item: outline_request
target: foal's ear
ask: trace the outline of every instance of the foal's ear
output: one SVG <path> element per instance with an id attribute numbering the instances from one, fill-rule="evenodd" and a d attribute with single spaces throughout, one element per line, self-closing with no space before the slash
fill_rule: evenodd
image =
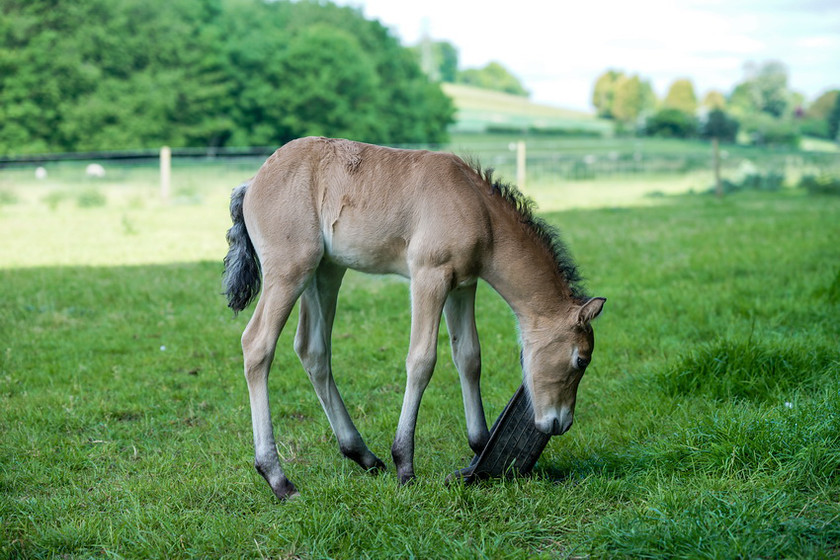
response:
<path id="1" fill-rule="evenodd" d="M 581 325 L 586 325 L 599 316 L 603 308 L 606 298 L 600 297 L 594 297 L 585 302 L 581 307 L 578 313 L 578 323 Z"/>

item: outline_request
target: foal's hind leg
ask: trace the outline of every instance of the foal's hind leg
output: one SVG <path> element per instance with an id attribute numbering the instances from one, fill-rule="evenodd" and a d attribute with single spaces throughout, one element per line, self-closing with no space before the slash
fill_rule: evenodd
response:
<path id="1" fill-rule="evenodd" d="M 369 450 L 351 419 L 335 384 L 331 368 L 331 333 L 335 315 L 338 292 L 346 269 L 326 263 L 322 263 L 301 297 L 300 303 L 299 320 L 295 341 L 295 350 L 310 379 L 336 437 L 342 454 L 353 460 L 365 469 L 380 471 L 385 470 L 385 464 Z"/>
<path id="2" fill-rule="evenodd" d="M 289 481 L 281 468 L 275 442 L 270 413 L 267 384 L 268 375 L 273 359 L 278 338 L 296 301 L 303 289 L 309 274 L 301 274 L 294 278 L 271 279 L 267 282 L 253 315 L 242 336 L 242 343 L 246 377 L 249 393 L 255 449 L 255 468 L 266 480 L 277 497 L 282 500 L 297 494 L 294 484 Z"/>
<path id="3" fill-rule="evenodd" d="M 479 341 L 475 323 L 475 297 L 477 284 L 461 287 L 450 293 L 443 309 L 449 333 L 453 359 L 460 376 L 469 443 L 472 450 L 479 455 L 490 438 L 484 413 L 480 389 L 481 359 Z"/>

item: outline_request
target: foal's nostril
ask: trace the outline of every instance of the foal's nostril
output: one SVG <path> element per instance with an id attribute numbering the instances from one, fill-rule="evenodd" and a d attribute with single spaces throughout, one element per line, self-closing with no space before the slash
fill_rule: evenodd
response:
<path id="1" fill-rule="evenodd" d="M 561 433 L 561 429 L 560 422 L 558 418 L 554 418 L 553 420 L 552 427 L 552 433 L 556 435 L 562 434 Z"/>

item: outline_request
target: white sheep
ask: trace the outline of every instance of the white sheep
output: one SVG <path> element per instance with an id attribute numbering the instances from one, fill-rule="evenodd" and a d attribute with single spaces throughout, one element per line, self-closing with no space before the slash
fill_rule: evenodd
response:
<path id="1" fill-rule="evenodd" d="M 97 163 L 92 163 L 87 165 L 85 173 L 88 177 L 103 178 L 105 175 L 105 170 L 103 166 Z"/>

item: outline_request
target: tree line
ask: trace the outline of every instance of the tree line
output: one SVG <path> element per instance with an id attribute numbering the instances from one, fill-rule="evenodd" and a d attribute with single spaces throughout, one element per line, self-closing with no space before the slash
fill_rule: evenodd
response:
<path id="1" fill-rule="evenodd" d="M 433 41 L 427 36 L 422 39 L 419 44 L 412 48 L 424 71 L 432 80 L 443 82 L 467 85 L 522 96 L 529 96 L 530 92 L 526 89 L 518 78 L 500 63 L 496 61 L 488 62 L 484 67 L 459 69 L 459 56 L 457 48 L 451 43 L 447 41 Z"/>
<path id="2" fill-rule="evenodd" d="M 787 67 L 779 61 L 767 61 L 760 64 L 750 63 L 746 65 L 744 78 L 728 95 L 716 90 L 708 91 L 700 100 L 690 79 L 677 79 L 672 83 L 663 99 L 658 99 L 648 79 L 616 70 L 607 70 L 598 77 L 593 88 L 592 103 L 600 117 L 614 120 L 620 130 L 656 136 L 686 137 L 714 137 L 726 141 L 734 141 L 740 132 L 742 138 L 756 144 L 776 144 L 797 145 L 802 134 L 833 140 L 837 139 L 840 122 L 840 90 L 829 90 L 808 104 L 803 95 L 789 88 Z"/>
<path id="3" fill-rule="evenodd" d="M 81 0 L 67 3 L 54 0 L 5 0 L 0 7 L 0 153 L 13 154 L 58 151 L 113 150 L 149 147 L 277 145 L 295 137 L 307 135 L 343 136 L 376 143 L 437 143 L 445 141 L 455 111 L 450 100 L 421 69 L 415 53 L 405 47 L 379 22 L 366 20 L 359 10 L 319 1 L 205 0 Z"/>

